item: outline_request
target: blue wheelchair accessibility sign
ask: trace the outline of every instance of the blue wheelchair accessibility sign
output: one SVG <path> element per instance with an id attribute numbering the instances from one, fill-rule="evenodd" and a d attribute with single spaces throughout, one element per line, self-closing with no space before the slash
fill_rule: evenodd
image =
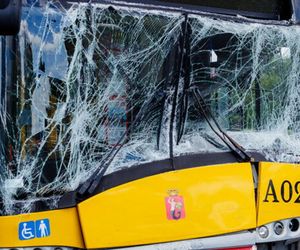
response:
<path id="1" fill-rule="evenodd" d="M 36 238 L 41 238 L 50 236 L 50 224 L 49 219 L 44 219 L 40 220 L 34 221 L 21 222 L 19 225 L 19 239 L 22 240 L 28 240 Z"/>
<path id="2" fill-rule="evenodd" d="M 35 225 L 34 221 L 29 221 L 27 222 L 23 222 L 19 224 L 19 239 L 22 240 L 27 240 L 35 238 Z"/>

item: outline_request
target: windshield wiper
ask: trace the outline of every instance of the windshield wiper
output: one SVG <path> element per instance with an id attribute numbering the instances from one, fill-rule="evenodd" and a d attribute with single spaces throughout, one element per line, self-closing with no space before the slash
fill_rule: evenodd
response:
<path id="1" fill-rule="evenodd" d="M 210 135 L 206 133 L 201 134 L 201 136 L 209 143 L 218 149 L 223 150 L 221 151 L 225 151 L 229 149 L 223 144 L 222 144 L 217 141 L 216 140 L 215 138 Z"/>
<path id="2" fill-rule="evenodd" d="M 222 129 L 213 115 L 201 94 L 201 92 L 199 88 L 195 87 L 191 87 L 189 90 L 192 94 L 192 96 L 196 105 L 195 106 L 202 115 L 203 115 L 209 126 L 212 130 L 226 145 L 237 158 L 242 162 L 253 162 L 254 160 L 250 154 L 246 152 L 246 150 L 240 145 Z"/>
<path id="3" fill-rule="evenodd" d="M 160 89 L 156 90 L 142 106 L 137 114 L 135 118 L 128 127 L 126 132 L 120 137 L 118 141 L 103 160 L 100 162 L 96 168 L 96 170 L 89 179 L 82 184 L 77 190 L 76 194 L 78 199 L 81 199 L 92 194 L 95 190 L 101 181 L 104 175 L 111 164 L 115 157 L 124 145 L 128 134 L 130 134 L 136 124 L 141 120 L 142 120 L 149 110 L 150 105 L 156 98 L 161 99 L 164 97 L 161 95 L 159 95 Z"/>

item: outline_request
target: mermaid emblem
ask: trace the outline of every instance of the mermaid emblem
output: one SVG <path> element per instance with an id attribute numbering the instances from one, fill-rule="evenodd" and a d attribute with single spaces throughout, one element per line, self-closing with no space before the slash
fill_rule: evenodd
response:
<path id="1" fill-rule="evenodd" d="M 165 200 L 167 215 L 168 220 L 177 220 L 185 218 L 185 213 L 183 197 L 178 195 L 179 193 L 179 191 L 174 189 L 168 191 L 169 196 L 165 198 Z"/>

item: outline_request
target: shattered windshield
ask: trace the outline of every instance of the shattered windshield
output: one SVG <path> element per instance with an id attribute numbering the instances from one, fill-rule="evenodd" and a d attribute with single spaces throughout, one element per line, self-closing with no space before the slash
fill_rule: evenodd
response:
<path id="1" fill-rule="evenodd" d="M 229 151 L 228 147 L 211 131 L 201 112 L 196 107 L 190 89 L 199 90 L 207 108 L 211 110 L 221 127 L 247 149 L 260 151 L 270 160 L 295 162 L 299 153 L 299 86 L 299 28 L 228 21 L 209 17 L 102 5 L 73 4 L 67 7 L 56 1 L 23 1 L 21 32 L 16 38 L 1 38 L 1 142 L 1 196 L 3 201 L 2 212 L 10 214 L 17 210 L 30 211 L 31 205 L 29 201 L 49 197 L 58 197 L 65 192 L 75 189 L 109 161 L 108 173 L 142 163 L 168 158 L 172 155 Z M 16 202 L 27 201 L 16 208 Z M 112 155 L 112 151 L 117 149 L 117 153 Z"/>

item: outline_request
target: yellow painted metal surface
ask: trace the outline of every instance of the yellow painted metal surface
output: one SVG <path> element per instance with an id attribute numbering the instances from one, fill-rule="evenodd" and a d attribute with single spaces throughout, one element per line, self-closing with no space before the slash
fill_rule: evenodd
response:
<path id="1" fill-rule="evenodd" d="M 0 248 L 14 248 L 19 247 L 42 246 L 68 246 L 78 248 L 84 248 L 84 244 L 83 241 L 76 208 L 68 208 L 70 209 L 57 210 L 42 212 L 26 214 L 22 214 L 13 216 L 6 216 L 0 217 Z M 50 224 L 50 232 L 44 235 L 51 234 L 45 237 L 38 238 L 36 237 L 32 239 L 24 240 L 19 240 L 19 225 L 22 232 L 24 225 L 19 223 L 26 223 L 26 228 L 28 229 L 30 225 L 30 222 L 34 222 L 42 220 L 46 220 L 47 218 Z M 24 236 L 29 236 L 29 232 L 27 229 L 27 234 Z M 36 232 L 32 233 L 36 235 Z M 35 230 L 39 230 L 38 228 Z"/>
<path id="2" fill-rule="evenodd" d="M 259 168 L 258 204 L 258 226 L 260 226 L 274 221 L 296 217 L 300 217 L 300 164 L 293 164 L 269 162 L 261 162 Z"/>
<path id="3" fill-rule="evenodd" d="M 187 169 L 165 173 L 141 179 L 113 188 L 97 195 L 79 204 L 78 209 L 82 230 L 87 248 L 99 248 L 147 244 L 223 234 L 256 227 L 256 213 L 253 181 L 250 163 L 235 163 Z"/>

